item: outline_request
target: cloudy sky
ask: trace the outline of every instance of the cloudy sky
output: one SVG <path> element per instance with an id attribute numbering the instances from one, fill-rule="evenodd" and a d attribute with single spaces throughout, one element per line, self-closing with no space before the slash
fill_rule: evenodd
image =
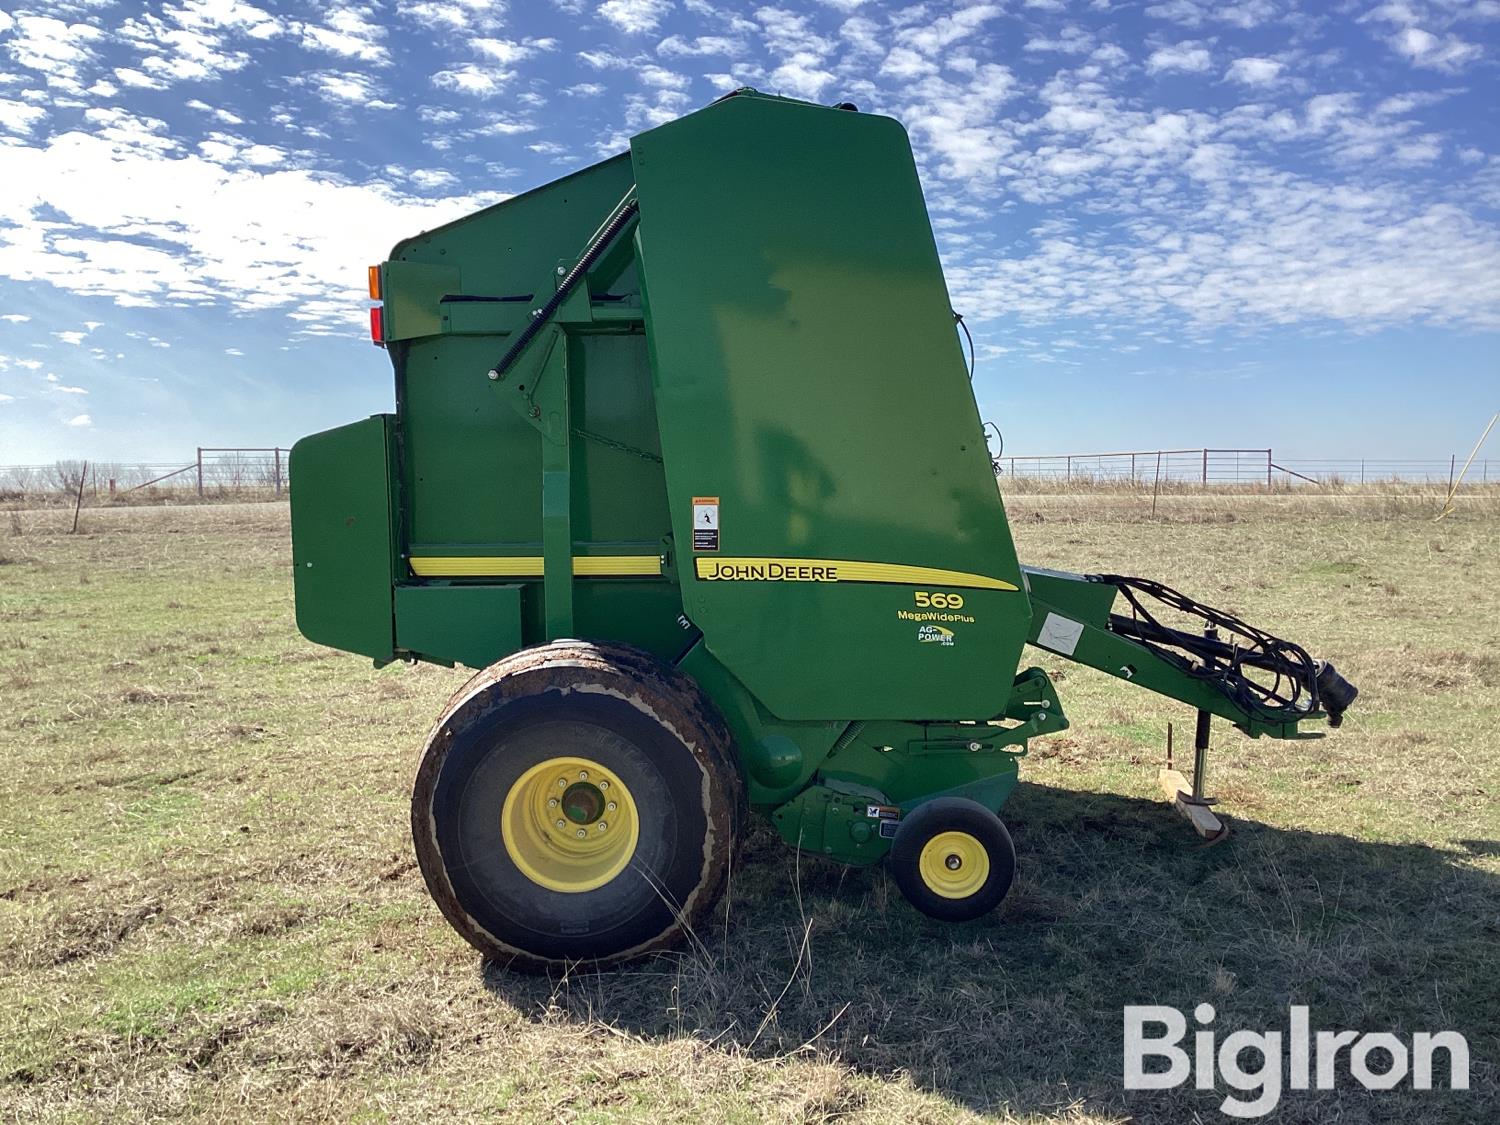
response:
<path id="1" fill-rule="evenodd" d="M 374 0 L 289 3 L 0 0 L 0 465 L 72 457 L 180 461 L 197 445 L 286 445 L 301 434 L 392 407 L 389 365 L 367 339 L 363 270 L 401 238 L 624 149 L 629 137 L 743 86 L 894 115 L 910 129 L 954 298 L 979 340 L 978 398 L 1015 453 L 1210 445 L 1274 446 L 1283 456 L 1435 457 L 1465 451 L 1500 398 L 1500 0 L 1136 1 L 802 0 L 736 5 L 706 0 Z"/>

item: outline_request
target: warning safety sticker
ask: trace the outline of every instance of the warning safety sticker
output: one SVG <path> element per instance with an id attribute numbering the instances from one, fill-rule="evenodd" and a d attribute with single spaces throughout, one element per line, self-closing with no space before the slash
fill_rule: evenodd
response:
<path id="1" fill-rule="evenodd" d="M 692 528 L 692 547 L 694 551 L 719 551 L 720 544 L 719 497 L 698 497 L 694 496 L 692 503 L 693 511 Z"/>

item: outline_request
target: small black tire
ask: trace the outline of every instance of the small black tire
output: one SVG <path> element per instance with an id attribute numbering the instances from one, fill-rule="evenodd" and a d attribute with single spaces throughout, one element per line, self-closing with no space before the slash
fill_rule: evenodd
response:
<path id="1" fill-rule="evenodd" d="M 900 821 L 889 855 L 890 868 L 899 889 L 910 904 L 929 917 L 948 922 L 969 921 L 989 913 L 1007 896 L 1016 871 L 1015 845 L 997 814 L 973 800 L 945 796 L 920 805 Z"/>
<path id="2" fill-rule="evenodd" d="M 534 971 L 618 964 L 679 943 L 701 924 L 724 890 L 746 811 L 743 785 L 724 721 L 692 679 L 642 651 L 621 645 L 561 641 L 516 653 L 475 676 L 452 697 L 428 737 L 412 789 L 412 829 L 418 863 L 433 898 L 452 927 L 490 960 L 507 967 Z"/>

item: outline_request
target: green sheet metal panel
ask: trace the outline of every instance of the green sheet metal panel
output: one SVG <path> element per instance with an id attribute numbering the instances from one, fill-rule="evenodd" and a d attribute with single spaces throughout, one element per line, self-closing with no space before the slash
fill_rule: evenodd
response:
<path id="1" fill-rule="evenodd" d="M 393 659 L 392 595 L 394 554 L 389 466 L 393 416 L 380 415 L 303 438 L 292 447 L 289 463 L 295 606 L 298 628 L 308 640 L 385 661 Z"/>
<path id="2" fill-rule="evenodd" d="M 955 330 L 948 296 L 907 137 L 895 120 L 744 94 L 634 138 L 631 146 L 642 215 L 637 240 L 669 502 L 685 608 L 712 652 L 776 714 L 786 719 L 959 719 L 995 716 L 1004 708 L 1029 622 L 1029 607 Z M 694 537 L 694 498 L 717 501 L 718 534 Z M 934 577 L 901 567 L 930 568 L 958 574 Z"/>
<path id="3" fill-rule="evenodd" d="M 485 373 L 506 349 L 507 338 L 552 291 L 557 261 L 577 252 L 631 185 L 630 161 L 622 155 L 395 245 L 387 270 L 407 261 L 456 270 L 461 285 L 454 297 L 530 299 L 456 302 L 441 310 L 461 309 L 465 303 L 484 309 L 490 335 L 433 334 L 391 347 L 397 378 L 405 534 L 413 552 L 447 546 L 532 542 L 541 538 L 541 460 L 539 435 L 502 397 Z M 609 351 L 588 358 L 604 378 Z M 643 359 L 624 355 L 622 367 L 643 365 Z M 402 310 L 396 319 L 410 325 L 416 313 Z"/>
<path id="4" fill-rule="evenodd" d="M 517 329 L 554 288 L 558 262 L 576 254 L 633 183 L 629 157 L 622 155 L 396 245 L 385 267 L 388 324 L 397 376 L 403 553 L 414 557 L 542 555 L 542 446 L 540 434 L 507 401 L 515 391 L 485 378 Z M 568 342 L 573 425 L 573 535 L 576 555 L 655 553 L 670 530 L 645 337 L 638 327 L 585 328 Z M 680 601 L 669 582 L 582 580 L 575 587 L 575 627 L 578 634 L 625 640 L 672 657 L 680 648 Z M 398 627 L 402 646 L 468 663 L 487 654 L 487 663 L 544 638 L 539 581 L 528 583 L 520 602 L 520 639 L 501 645 L 470 637 L 460 658 L 453 644 L 440 644 L 442 621 L 457 622 L 440 600 L 466 583 L 434 585 L 437 594 L 410 596 Z M 610 312 L 639 309 L 637 271 L 629 264 L 608 282 Z M 406 644 L 421 628 L 425 648 Z M 432 627 L 415 624 L 430 608 Z M 412 582 L 403 563 L 397 580 Z"/>
<path id="5" fill-rule="evenodd" d="M 398 586 L 395 595 L 396 634 L 399 648 L 440 662 L 463 664 L 476 669 L 485 667 L 500 657 L 522 647 L 522 586 L 516 584 L 494 585 L 450 585 Z"/>

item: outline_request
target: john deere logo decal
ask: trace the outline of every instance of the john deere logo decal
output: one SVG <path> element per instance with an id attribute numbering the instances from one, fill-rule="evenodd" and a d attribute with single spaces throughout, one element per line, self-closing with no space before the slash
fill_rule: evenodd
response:
<path id="1" fill-rule="evenodd" d="M 928 624 L 919 626 L 917 633 L 918 643 L 933 643 L 951 647 L 954 643 L 954 632 L 941 626 Z"/>

